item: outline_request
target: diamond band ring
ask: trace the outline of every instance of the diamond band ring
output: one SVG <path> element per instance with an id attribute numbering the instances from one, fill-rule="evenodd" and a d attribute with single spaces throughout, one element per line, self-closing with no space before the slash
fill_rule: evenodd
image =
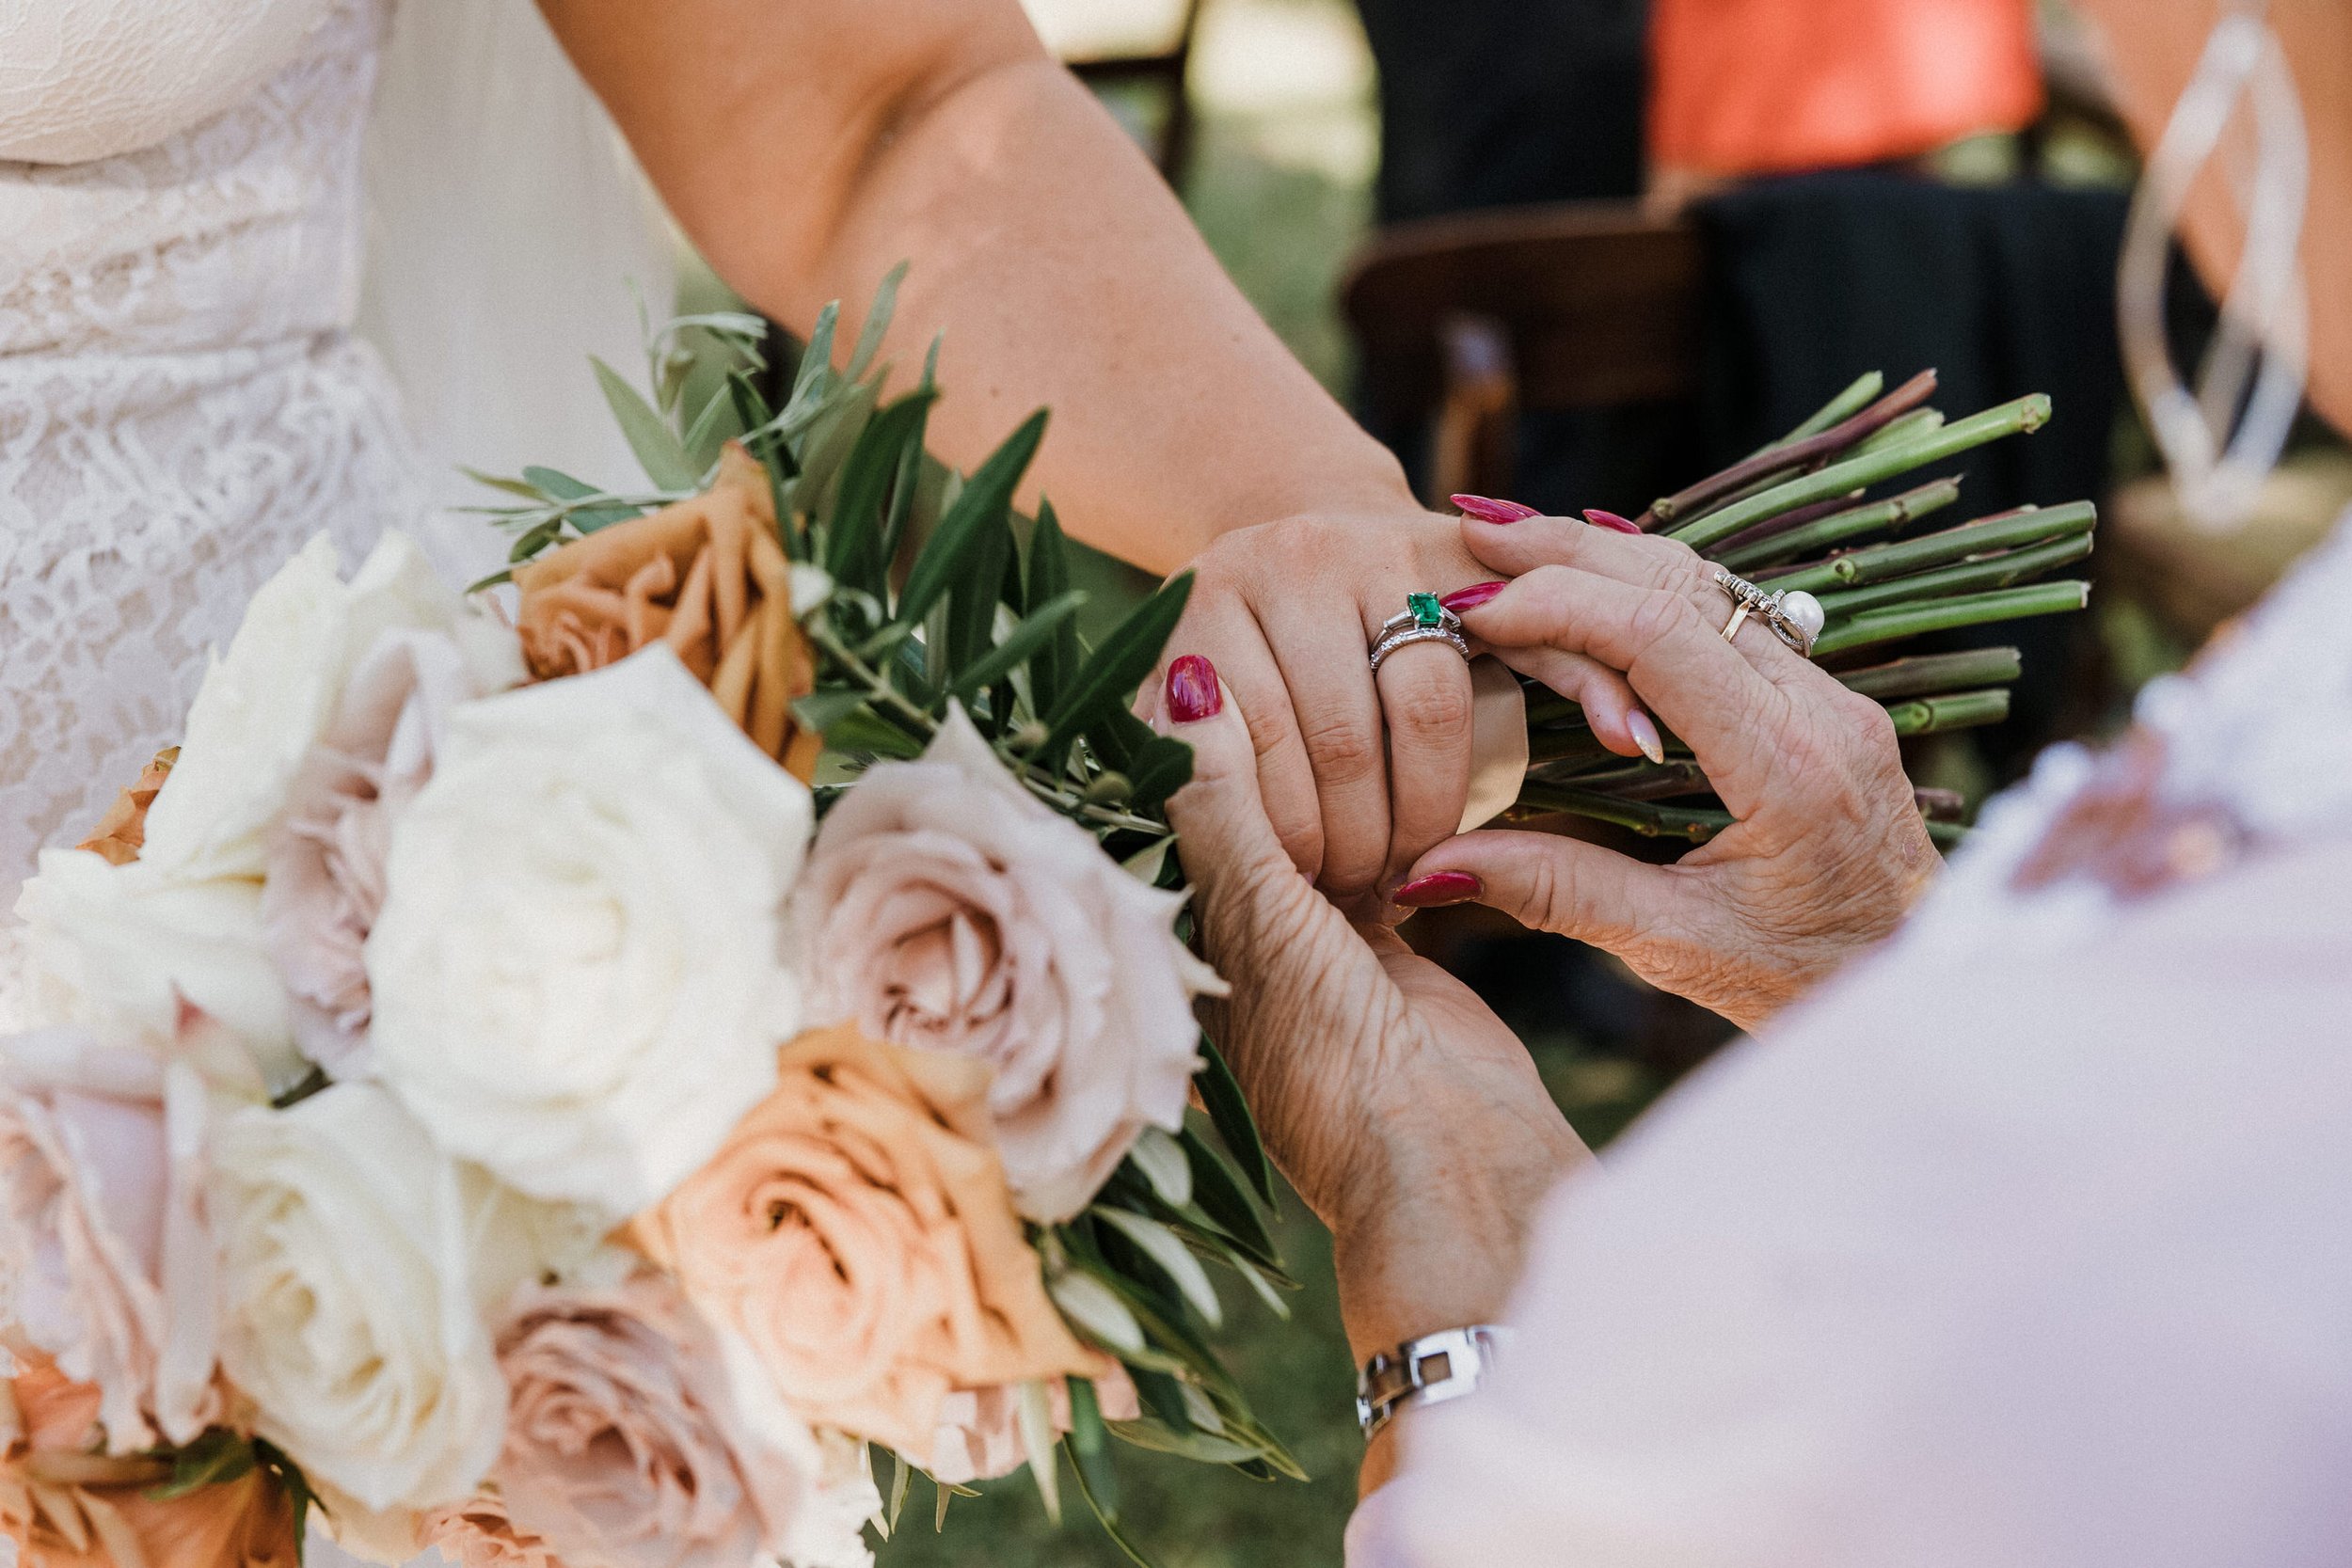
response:
<path id="1" fill-rule="evenodd" d="M 1443 607 L 1435 594 L 1414 593 L 1407 595 L 1407 609 L 1384 623 L 1369 652 L 1371 669 L 1376 673 L 1384 660 L 1397 649 L 1416 642 L 1439 641 L 1451 646 L 1467 660 L 1471 657 L 1469 645 L 1460 633 L 1460 618 Z"/>

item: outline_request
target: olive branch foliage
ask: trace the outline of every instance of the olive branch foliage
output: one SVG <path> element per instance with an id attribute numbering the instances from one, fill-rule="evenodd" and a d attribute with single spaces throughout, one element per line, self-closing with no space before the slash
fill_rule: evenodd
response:
<path id="1" fill-rule="evenodd" d="M 957 703 L 1013 776 L 1037 799 L 1087 830 L 1131 873 L 1160 888 L 1183 885 L 1163 802 L 1192 777 L 1192 750 L 1132 716 L 1129 699 L 1154 668 L 1192 588 L 1189 573 L 1168 580 L 1093 645 L 1080 633 L 1069 544 L 1049 502 L 1023 517 L 1013 499 L 1046 427 L 1040 410 L 966 476 L 927 453 L 926 422 L 938 395 L 935 341 L 912 389 L 889 395 L 890 365 L 877 362 L 904 266 L 885 279 L 843 365 L 835 367 L 838 306 L 822 312 L 787 384 L 768 377 L 768 325 L 755 316 L 719 311 L 678 318 L 646 331 L 648 395 L 600 360 L 592 368 L 647 483 L 614 491 L 544 467 L 477 479 L 502 493 L 502 504 L 475 508 L 512 536 L 511 564 L 707 488 L 726 442 L 739 442 L 765 467 L 797 592 L 819 583 L 822 600 L 801 617 L 818 668 L 814 691 L 796 705 L 796 719 L 826 739 L 816 791 L 820 813 L 874 761 L 917 756 Z M 1205 1036 L 1196 1083 L 1207 1130 L 1148 1131 L 1085 1212 L 1066 1224 L 1031 1227 L 1054 1298 L 1078 1335 L 1123 1363 L 1139 1394 L 1140 1419 L 1105 1421 L 1090 1382 L 1068 1381 L 1073 1430 L 1061 1438 L 1086 1502 L 1130 1559 L 1147 1560 L 1121 1525 L 1110 1439 L 1234 1467 L 1262 1480 L 1306 1474 L 1260 1420 L 1211 1342 L 1226 1312 L 1206 1263 L 1283 1317 L 1295 1282 L 1285 1274 L 1267 1226 L 1276 1201 L 1271 1168 L 1239 1085 Z M 1059 1471 L 1043 1387 L 1024 1389 L 1023 1432 L 1041 1499 L 1059 1517 Z M 914 1465 L 896 1455 L 881 1530 L 896 1528 Z M 699 399 L 689 391 L 715 342 L 724 376 Z M 938 1515 L 966 1488 L 938 1484 Z"/>

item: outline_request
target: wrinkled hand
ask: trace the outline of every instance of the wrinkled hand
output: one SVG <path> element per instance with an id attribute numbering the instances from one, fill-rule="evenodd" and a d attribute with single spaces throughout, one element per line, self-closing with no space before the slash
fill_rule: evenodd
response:
<path id="1" fill-rule="evenodd" d="M 1168 657 L 1187 653 L 1209 657 L 1247 717 L 1265 811 L 1293 863 L 1350 912 L 1369 915 L 1419 855 L 1455 833 L 1469 789 L 1471 686 L 1464 661 L 1442 643 L 1400 648 L 1374 676 L 1366 654 L 1382 623 L 1404 609 L 1409 592 L 1450 595 L 1493 576 L 1466 548 L 1456 521 L 1410 509 L 1391 513 L 1295 516 L 1224 534 L 1194 562 L 1197 582 Z M 1621 678 L 1594 661 L 1559 660 L 1603 743 L 1629 757 L 1639 750 L 1626 719 L 1633 699 Z"/>
<path id="2" fill-rule="evenodd" d="M 1355 927 L 1296 870 L 1263 816 L 1249 728 L 1205 659 L 1176 657 L 1158 727 L 1195 746 L 1195 781 L 1168 802 L 1211 960 L 1232 984 L 1232 996 L 1209 1022 L 1247 1091 L 1277 1164 L 1336 1238 L 1343 1316 L 1361 1354 L 1418 1334 L 1492 1318 L 1518 1270 L 1524 1227 L 1540 1196 L 1583 1152 L 1552 1103 L 1519 1041 L 1474 995 L 1380 926 Z"/>
<path id="3" fill-rule="evenodd" d="M 1461 611 L 1467 631 L 1520 673 L 1565 690 L 1581 682 L 1583 662 L 1596 659 L 1625 672 L 1637 697 L 1690 747 L 1736 822 L 1673 865 L 1654 866 L 1585 842 L 1523 832 L 1476 832 L 1439 847 L 1416 863 L 1403 899 L 1422 903 L 1472 899 L 1618 955 L 1645 978 L 1751 1028 L 1893 929 L 1925 891 L 1942 863 L 1922 824 L 1886 714 L 1783 644 L 1760 617 L 1751 617 L 1731 644 L 1719 635 L 1733 604 L 1694 552 L 1668 539 L 1619 534 L 1568 519 L 1535 518 L 1502 525 L 1465 519 L 1465 544 L 1485 565 L 1516 580 L 1486 604 Z"/>

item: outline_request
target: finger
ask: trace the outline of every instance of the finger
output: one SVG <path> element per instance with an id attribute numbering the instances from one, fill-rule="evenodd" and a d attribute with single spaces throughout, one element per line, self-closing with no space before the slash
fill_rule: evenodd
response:
<path id="1" fill-rule="evenodd" d="M 1515 651 L 1541 647 L 1587 656 L 1624 672 L 1637 696 L 1688 743 L 1734 816 L 1746 816 L 1770 787 L 1791 719 L 1791 698 L 1722 638 L 1687 595 L 1669 590 L 1639 587 L 1601 575 L 1556 565 L 1540 567 L 1520 577 L 1492 600 L 1462 613 L 1465 626 L 1513 663 L 1520 662 Z"/>
<path id="2" fill-rule="evenodd" d="M 1324 850 L 1323 814 L 1317 794 L 1315 774 L 1284 677 L 1249 609 L 1236 596 L 1227 596 L 1202 612 L 1188 610 L 1168 646 L 1210 660 L 1223 689 L 1232 693 L 1251 742 L 1263 813 L 1295 865 L 1311 880 L 1320 873 Z M 1161 701 L 1173 665 L 1172 656 L 1160 672 Z"/>
<path id="3" fill-rule="evenodd" d="M 1466 515 L 1462 527 L 1465 545 L 1488 568 L 1516 578 L 1545 565 L 1565 565 L 1636 586 L 1679 593 L 1720 625 L 1727 622 L 1737 604 L 1714 579 L 1716 568 L 1683 543 L 1660 536 L 1624 533 L 1567 518 L 1534 517 L 1501 526 Z M 1743 622 L 1734 645 L 1772 679 L 1791 679 L 1810 662 L 1782 641 L 1760 617 L 1750 615 L 1754 635 Z"/>
<path id="4" fill-rule="evenodd" d="M 1376 886 L 1386 865 L 1391 840 L 1388 768 L 1380 703 L 1366 656 L 1367 635 L 1359 610 L 1333 595 L 1318 595 L 1315 601 L 1286 604 L 1279 614 L 1253 602 L 1262 637 L 1272 651 L 1311 773 L 1321 832 L 1321 856 L 1314 881 L 1337 899 L 1358 899 Z M 1241 691 L 1246 710 L 1259 701 L 1254 691 Z"/>
<path id="5" fill-rule="evenodd" d="M 1491 830 L 1464 834 L 1434 848 L 1411 867 L 1411 879 L 1394 895 L 1398 902 L 1416 909 L 1472 901 L 1498 910 L 1529 927 L 1553 932 L 1615 952 L 1677 924 L 1681 911 L 1696 895 L 1688 878 L 1668 867 L 1649 865 L 1602 847 L 1573 838 L 1522 831 Z"/>
<path id="6" fill-rule="evenodd" d="M 1219 899 L 1228 889 L 1290 859 L 1263 808 L 1259 755 L 1244 712 L 1229 696 L 1212 661 L 1195 654 L 1170 659 L 1153 728 L 1190 744 L 1195 756 L 1191 782 L 1168 799 L 1167 809 L 1186 875 L 1204 899 Z"/>
<path id="7" fill-rule="evenodd" d="M 1609 751 L 1625 757 L 1645 756 L 1654 762 L 1663 759 L 1660 735 L 1654 722 L 1642 707 L 1622 673 L 1584 656 L 1545 650 L 1545 673 L 1539 673 L 1515 662 L 1514 667 L 1537 678 L 1581 707 L 1593 734 Z M 1445 597 L 1440 603 L 1457 613 L 1489 602 L 1508 585 L 1504 580 L 1479 583 Z M 1474 642 L 1478 652 L 1495 652 Z"/>
<path id="8" fill-rule="evenodd" d="M 1467 663 L 1451 645 L 1431 642 L 1402 646 L 1386 657 L 1375 678 L 1387 728 L 1391 833 L 1377 884 L 1383 888 L 1424 851 L 1459 831 L 1470 781 L 1473 691 Z"/>

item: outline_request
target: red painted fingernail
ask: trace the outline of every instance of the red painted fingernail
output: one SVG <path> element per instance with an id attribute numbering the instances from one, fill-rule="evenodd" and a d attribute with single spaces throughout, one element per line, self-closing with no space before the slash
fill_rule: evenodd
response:
<path id="1" fill-rule="evenodd" d="M 1592 525 L 1629 534 L 1639 534 L 1644 531 L 1631 521 L 1618 515 L 1598 509 L 1586 509 L 1581 515 Z"/>
<path id="2" fill-rule="evenodd" d="M 1475 898 L 1484 891 L 1481 879 L 1469 872 L 1440 871 L 1417 879 L 1399 887 L 1391 895 L 1392 901 L 1402 907 L 1416 909 L 1435 908 L 1458 904 Z"/>
<path id="3" fill-rule="evenodd" d="M 1471 585 L 1443 597 L 1440 601 L 1442 608 L 1457 613 L 1486 604 L 1502 593 L 1508 584 L 1506 580 L 1494 580 Z"/>
<path id="4" fill-rule="evenodd" d="M 1221 711 L 1223 699 L 1219 682 L 1211 661 L 1200 656 L 1183 656 L 1171 663 L 1167 677 L 1167 699 L 1171 719 L 1177 722 L 1197 722 L 1216 716 Z"/>
<path id="5" fill-rule="evenodd" d="M 1514 501 L 1457 494 L 1448 499 L 1464 515 L 1490 524 L 1507 524 L 1542 515 L 1537 510 Z"/>

